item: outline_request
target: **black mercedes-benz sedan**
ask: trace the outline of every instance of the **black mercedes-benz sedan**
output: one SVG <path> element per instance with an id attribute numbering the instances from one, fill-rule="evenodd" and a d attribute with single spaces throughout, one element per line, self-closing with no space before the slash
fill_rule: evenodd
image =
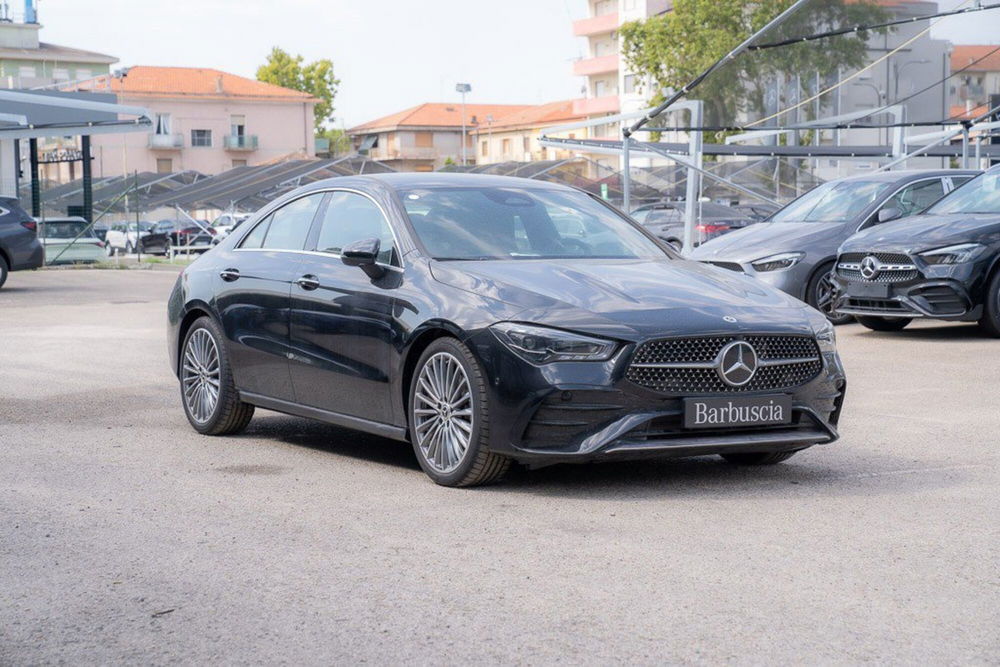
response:
<path id="1" fill-rule="evenodd" d="M 774 464 L 809 446 L 833 442 L 846 386 L 832 327 L 822 314 L 777 290 L 743 275 L 684 259 L 617 210 L 587 193 L 551 183 L 469 174 L 390 174 L 332 179 L 301 188 L 268 205 L 180 275 L 169 301 L 169 351 L 187 418 L 197 431 L 207 434 L 236 433 L 248 425 L 255 406 L 324 421 L 410 442 L 422 469 L 439 485 L 466 486 L 497 480 L 514 460 L 535 467 L 559 462 L 659 456 L 721 455 L 732 463 Z"/>
<path id="2" fill-rule="evenodd" d="M 879 226 L 850 237 L 840 248 L 835 279 L 836 307 L 839 312 L 853 315 L 868 328 L 881 331 L 900 331 L 916 317 L 956 321 L 978 321 L 987 334 L 1000 337 L 1000 167 L 995 167 L 945 197 L 922 214 Z"/>

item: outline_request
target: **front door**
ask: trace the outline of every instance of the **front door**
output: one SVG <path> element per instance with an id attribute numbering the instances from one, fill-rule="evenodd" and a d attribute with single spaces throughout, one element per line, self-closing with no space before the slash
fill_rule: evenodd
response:
<path id="1" fill-rule="evenodd" d="M 389 377 L 391 353 L 394 294 L 401 278 L 393 234 L 381 209 L 371 198 L 354 192 L 333 191 L 316 224 L 308 247 L 316 251 L 308 255 L 299 266 L 299 281 L 292 284 L 290 369 L 297 402 L 331 412 L 383 423 L 392 423 Z M 383 276 L 374 280 L 359 268 L 346 266 L 340 259 L 340 250 L 350 242 L 379 237 L 381 244 L 380 261 L 387 269 Z"/>
<path id="2" fill-rule="evenodd" d="M 258 223 L 237 248 L 226 255 L 225 267 L 217 278 L 216 306 L 226 335 L 236 385 L 239 390 L 291 402 L 294 396 L 288 369 L 289 341 L 289 303 L 292 281 L 299 273 L 298 266 L 304 256 L 302 251 L 313 219 L 323 198 L 321 193 L 294 200 L 277 209 Z"/>

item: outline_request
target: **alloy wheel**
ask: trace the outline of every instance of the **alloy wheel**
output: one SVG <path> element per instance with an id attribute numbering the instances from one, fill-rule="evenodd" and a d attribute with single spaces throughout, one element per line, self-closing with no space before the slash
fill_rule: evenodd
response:
<path id="1" fill-rule="evenodd" d="M 218 348 L 212 335 L 205 329 L 199 328 L 192 333 L 185 347 L 182 376 L 183 396 L 190 415 L 200 423 L 206 422 L 212 417 L 219 399 L 221 373 Z"/>
<path id="2" fill-rule="evenodd" d="M 413 409 L 413 426 L 418 445 L 427 464 L 438 473 L 448 473 L 456 469 L 463 460 L 471 442 L 473 431 L 473 410 L 471 386 L 466 372 L 457 358 L 446 352 L 440 352 L 428 358 L 418 374 Z"/>
<path id="3" fill-rule="evenodd" d="M 829 317 L 836 317 L 833 301 L 833 293 L 834 289 L 833 282 L 833 271 L 831 270 L 822 276 L 818 281 L 815 294 L 816 308 Z"/>

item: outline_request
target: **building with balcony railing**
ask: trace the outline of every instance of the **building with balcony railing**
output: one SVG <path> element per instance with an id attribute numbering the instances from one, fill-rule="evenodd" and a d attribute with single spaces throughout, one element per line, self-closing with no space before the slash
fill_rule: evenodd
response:
<path id="1" fill-rule="evenodd" d="M 146 135 L 94 136 L 95 176 L 113 176 L 134 171 L 172 172 L 189 170 L 213 175 L 238 166 L 255 165 L 293 157 L 315 157 L 313 108 L 318 100 L 309 94 L 207 68 L 136 66 L 111 75 L 76 84 L 71 88 L 115 93 L 120 103 L 150 109 L 154 119 L 153 133 Z"/>

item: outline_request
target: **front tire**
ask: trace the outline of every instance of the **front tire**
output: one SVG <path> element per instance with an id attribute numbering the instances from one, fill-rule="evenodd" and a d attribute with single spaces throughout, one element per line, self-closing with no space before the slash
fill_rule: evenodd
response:
<path id="1" fill-rule="evenodd" d="M 1000 337 L 1000 270 L 995 272 L 986 290 L 983 315 L 979 322 L 980 327 L 984 332 L 993 337 Z"/>
<path id="2" fill-rule="evenodd" d="M 722 454 L 721 457 L 728 462 L 737 465 L 772 465 L 780 463 L 794 456 L 798 452 L 797 451 L 773 452 L 743 453 Z"/>
<path id="3" fill-rule="evenodd" d="M 411 443 L 421 468 L 437 484 L 453 487 L 475 486 L 496 481 L 505 474 L 510 465 L 510 459 L 493 453 L 488 448 L 490 428 L 489 401 L 485 376 L 477 360 L 462 343 L 452 338 L 440 338 L 431 343 L 419 358 L 411 383 L 408 406 Z"/>
<path id="4" fill-rule="evenodd" d="M 206 316 L 195 321 L 187 332 L 181 352 L 179 373 L 182 403 L 186 415 L 193 428 L 200 433 L 208 435 L 224 435 L 237 433 L 246 428 L 254 413 L 254 406 L 240 401 L 238 392 L 235 386 L 221 328 L 215 321 Z"/>
<path id="5" fill-rule="evenodd" d="M 838 313 L 834 308 L 834 286 L 833 282 L 834 268 L 834 263 L 830 262 L 821 266 L 811 278 L 807 287 L 806 298 L 807 303 L 821 312 L 833 325 L 840 325 L 848 323 L 853 316 Z"/>
<path id="6" fill-rule="evenodd" d="M 5 258 L 0 254 L 0 287 L 2 287 L 6 281 L 9 273 L 9 266 Z"/>
<path id="7" fill-rule="evenodd" d="M 912 318 L 889 318 L 869 316 L 856 316 L 858 322 L 870 330 L 882 332 L 894 332 L 903 330 L 912 320 Z"/>

